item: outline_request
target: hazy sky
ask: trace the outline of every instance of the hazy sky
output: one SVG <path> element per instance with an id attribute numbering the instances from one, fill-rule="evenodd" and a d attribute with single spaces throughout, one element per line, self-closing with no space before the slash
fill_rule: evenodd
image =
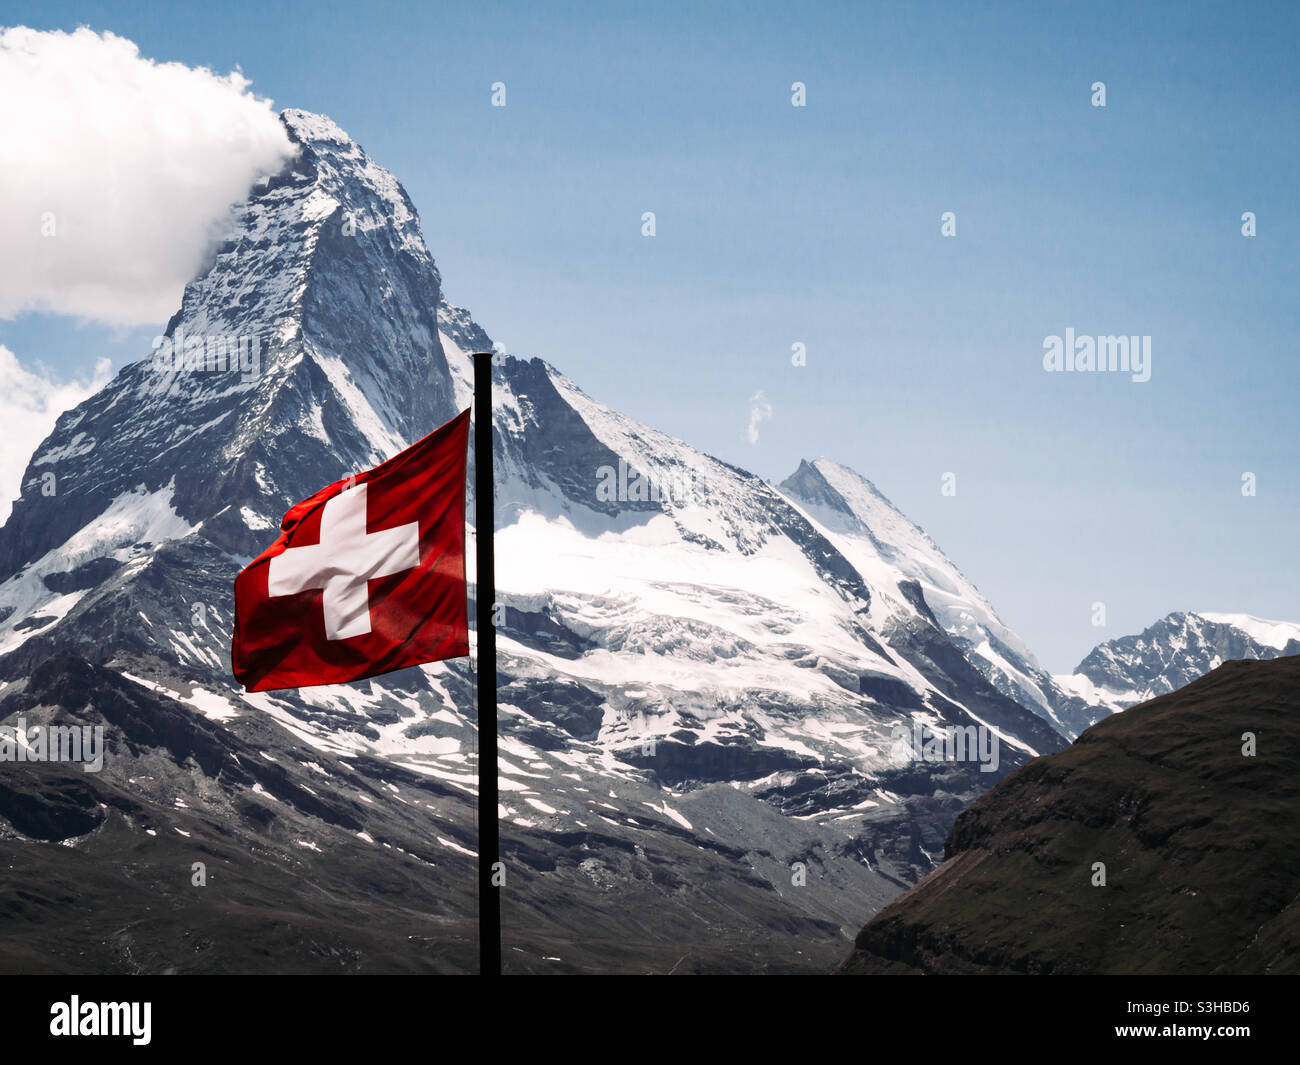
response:
<path id="1" fill-rule="evenodd" d="M 332 116 L 409 189 L 451 298 L 515 353 L 545 357 L 595 397 L 736 464 L 779 482 L 805 457 L 829 456 L 863 473 L 934 538 L 1053 671 L 1068 671 L 1098 641 L 1138 630 L 1172 610 L 1236 611 L 1300 621 L 1300 465 L 1297 264 L 1300 5 L 1116 4 L 428 4 L 233 3 L 206 5 L 0 3 L 0 25 L 110 30 L 135 42 L 145 57 L 244 73 L 258 95 Z M 88 379 L 103 355 L 116 367 L 143 354 L 161 322 L 121 329 L 29 313 L 0 324 L 0 341 L 24 363 Z M 1151 378 L 1044 371 L 1043 339 L 1067 332 L 1151 336 Z M 761 392 L 772 413 L 749 442 L 751 398 Z M 491 106 L 492 83 L 506 84 L 506 107 Z M 793 82 L 806 84 L 806 107 L 791 106 Z M 656 236 L 641 236 L 644 211 L 656 213 Z M 940 235 L 945 211 L 956 213 L 956 236 Z M 1255 212 L 1257 236 L 1241 235 L 1245 211 Z M 1106 604 L 1106 626 L 1092 626 L 1093 603 Z M 1096 81 L 1105 82 L 1106 107 L 1091 106 Z M 791 366 L 794 343 L 806 345 L 807 365 Z M 943 474 L 955 473 L 956 495 L 941 494 Z M 1257 495 L 1241 494 L 1245 472 L 1255 474 Z"/>

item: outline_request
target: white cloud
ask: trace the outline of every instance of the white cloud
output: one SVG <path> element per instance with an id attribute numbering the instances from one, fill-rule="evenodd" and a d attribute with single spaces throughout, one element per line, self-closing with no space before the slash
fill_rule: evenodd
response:
<path id="1" fill-rule="evenodd" d="M 72 33 L 39 31 L 22 27 L 0 30 L 0 249 L 0 319 L 28 310 L 43 310 L 123 325 L 165 321 L 178 307 L 183 285 L 195 275 L 212 243 L 224 234 L 228 208 L 244 199 L 257 178 L 278 171 L 294 149 L 268 100 L 255 98 L 241 73 L 219 76 L 207 69 L 149 60 L 127 39 L 82 28 Z"/>
<path id="2" fill-rule="evenodd" d="M 750 444 L 755 445 L 759 442 L 759 426 L 762 421 L 772 418 L 773 409 L 762 391 L 757 391 L 750 399 L 751 408 L 749 422 L 747 430 L 747 437 Z"/>
<path id="3" fill-rule="evenodd" d="M 59 415 L 101 389 L 111 377 L 110 359 L 100 358 L 97 362 L 92 380 L 58 381 L 41 366 L 34 371 L 26 369 L 7 347 L 0 345 L 0 425 L 5 426 L 0 438 L 0 524 L 8 519 L 14 499 L 20 494 L 23 473 L 36 448 L 50 433 Z"/>

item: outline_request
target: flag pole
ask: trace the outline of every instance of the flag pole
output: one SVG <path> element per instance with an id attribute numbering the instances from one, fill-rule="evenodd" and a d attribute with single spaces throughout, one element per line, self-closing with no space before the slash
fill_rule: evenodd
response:
<path id="1" fill-rule="evenodd" d="M 476 566 L 476 620 L 477 648 L 479 879 L 480 975 L 501 976 L 501 923 L 500 890 L 493 882 L 499 855 L 496 636 L 495 630 L 493 429 L 492 408 L 492 352 L 477 352 L 472 355 L 474 370 L 474 421 Z"/>

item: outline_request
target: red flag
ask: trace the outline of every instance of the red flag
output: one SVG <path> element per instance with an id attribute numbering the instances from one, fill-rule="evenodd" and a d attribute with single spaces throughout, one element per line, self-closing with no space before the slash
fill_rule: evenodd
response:
<path id="1" fill-rule="evenodd" d="M 335 482 L 290 509 L 281 523 L 282 536 L 236 577 L 232 665 L 234 674 L 249 692 L 344 682 L 469 653 L 464 544 L 465 490 L 469 410 L 372 470 Z"/>

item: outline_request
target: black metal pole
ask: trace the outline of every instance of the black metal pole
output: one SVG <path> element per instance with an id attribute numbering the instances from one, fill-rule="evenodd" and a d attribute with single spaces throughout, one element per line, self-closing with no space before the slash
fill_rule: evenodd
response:
<path id="1" fill-rule="evenodd" d="M 495 630 L 493 429 L 492 408 L 492 352 L 473 353 L 474 370 L 474 421 L 476 568 L 476 627 L 477 635 L 479 872 L 480 940 L 480 975 L 501 975 L 501 924 L 500 889 L 494 884 L 499 856 L 496 638 Z"/>

